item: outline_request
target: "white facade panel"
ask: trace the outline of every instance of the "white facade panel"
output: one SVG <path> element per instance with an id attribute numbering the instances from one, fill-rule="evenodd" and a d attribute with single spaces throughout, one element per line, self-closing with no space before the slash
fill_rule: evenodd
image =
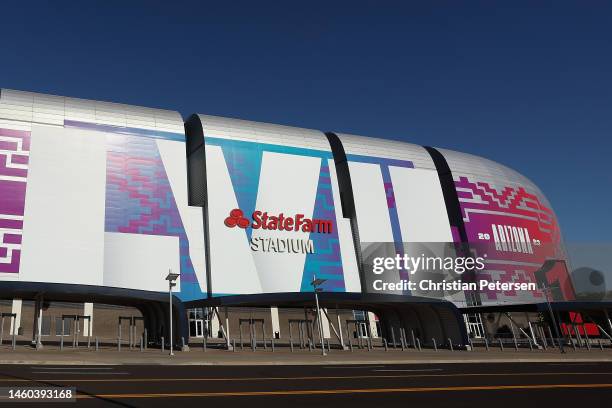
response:
<path id="1" fill-rule="evenodd" d="M 19 279 L 25 281 L 101 285 L 104 247 L 104 231 L 106 163 L 105 137 L 103 133 L 90 131 L 33 125 L 24 219 L 21 269 Z"/>
<path id="2" fill-rule="evenodd" d="M 303 214 L 307 218 L 313 218 L 313 211 L 321 162 L 321 158 L 263 152 L 260 180 L 266 180 L 259 186 L 256 208 L 274 214 L 284 213 L 289 216 L 296 214 Z M 290 253 L 262 252 L 253 254 L 262 285 L 263 293 L 300 291 L 306 253 Z M 254 231 L 252 237 L 257 238 L 264 237 L 269 238 L 308 239 L 311 233 L 299 231 L 264 230 L 259 229 Z M 291 172 L 286 172 L 288 168 L 292 168 Z"/>
<path id="3" fill-rule="evenodd" d="M 351 175 L 357 220 L 359 229 L 359 234 L 361 242 L 394 242 L 382 176 L 379 166 L 367 163 L 360 163 L 350 162 L 349 167 Z"/>
<path id="4" fill-rule="evenodd" d="M 207 146 L 206 153 L 207 171 L 216 177 L 209 177 L 207 182 L 208 192 L 208 208 L 209 220 L 213 221 L 209 224 L 211 263 L 211 283 L 213 292 L 224 294 L 243 293 L 261 293 L 261 285 L 254 262 L 249 249 L 246 233 L 243 229 L 235 228 L 227 228 L 222 221 L 228 216 L 230 210 L 238 207 L 230 178 L 221 149 L 215 146 Z M 229 243 L 239 243 L 233 245 Z"/>
<path id="5" fill-rule="evenodd" d="M 180 271 L 179 246 L 179 241 L 178 237 L 120 233 L 107 233 L 103 234 L 105 238 L 104 265 L 104 277 L 102 285 L 112 287 L 162 292 L 168 290 L 168 284 L 165 279 L 170 270 L 175 273 Z M 180 279 L 173 291 L 180 292 Z"/>
<path id="6" fill-rule="evenodd" d="M 428 170 L 394 167 L 389 168 L 393 185 L 396 205 L 403 242 L 449 242 L 453 241 L 441 186 L 436 172 Z"/>
<path id="7" fill-rule="evenodd" d="M 243 257 L 244 248 L 250 255 L 261 285 L 260 292 L 294 292 L 311 291 L 310 281 L 313 275 L 326 279 L 324 290 L 343 292 L 360 288 L 349 220 L 342 218 L 337 182 L 330 146 L 324 133 L 312 130 L 200 115 L 206 148 L 206 173 L 208 188 L 211 252 L 211 263 L 216 264 L 215 258 L 232 257 L 234 252 Z M 310 230 L 303 226 L 257 228 L 254 213 L 284 219 L 318 220 L 331 226 L 328 231 Z M 223 224 L 233 209 L 240 209 L 246 223 L 243 228 Z M 215 265 L 211 265 L 213 296 L 228 294 L 215 283 L 220 273 Z M 231 199 L 214 197 L 215 191 L 210 186 L 224 190 L 223 195 L 229 195 Z M 224 204 L 224 209 L 211 211 L 211 202 Z M 259 293 L 255 290 L 233 290 L 237 294 Z M 232 239 L 223 229 L 233 231 Z M 211 164 L 211 151 L 215 156 L 215 163 Z M 224 251 L 230 255 L 221 254 L 216 251 Z"/>
<path id="8" fill-rule="evenodd" d="M 202 292 L 206 292 L 205 248 L 202 207 L 192 207 L 188 205 L 188 194 L 185 149 L 184 143 L 180 142 L 164 140 L 157 140 L 156 142 L 162 159 L 167 176 L 169 180 L 176 203 L 189 243 L 189 254 Z"/>

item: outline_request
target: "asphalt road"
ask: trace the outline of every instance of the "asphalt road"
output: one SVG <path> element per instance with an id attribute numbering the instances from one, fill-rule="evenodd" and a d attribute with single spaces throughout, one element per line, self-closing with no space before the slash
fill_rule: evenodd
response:
<path id="1" fill-rule="evenodd" d="M 25 387 L 72 386 L 77 388 L 77 401 L 64 406 L 175 407 L 205 406 L 278 407 L 399 407 L 408 404 L 422 404 L 427 407 L 475 407 L 491 403 L 494 408 L 507 407 L 553 407 L 606 406 L 612 399 L 612 363 L 521 363 L 394 365 L 265 366 L 180 366 L 156 365 L 84 366 L 54 366 L 0 365 L 0 387 Z M 0 402 L 0 406 L 8 406 L 11 402 Z"/>

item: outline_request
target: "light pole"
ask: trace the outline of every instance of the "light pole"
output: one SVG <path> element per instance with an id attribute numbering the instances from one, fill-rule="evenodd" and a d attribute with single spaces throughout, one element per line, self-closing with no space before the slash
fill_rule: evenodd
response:
<path id="1" fill-rule="evenodd" d="M 169 268 L 169 272 L 166 278 L 169 284 L 169 326 L 170 348 L 170 355 L 172 356 L 174 355 L 173 350 L 173 323 L 172 318 L 173 320 L 172 313 L 172 289 L 176 284 L 176 280 L 179 278 L 180 274 L 174 273 Z"/>
<path id="2" fill-rule="evenodd" d="M 550 316 L 553 325 L 555 329 L 555 333 L 558 339 L 559 343 L 559 347 L 560 353 L 565 353 L 563 345 L 563 340 L 560 336 L 559 328 L 553 312 L 549 297 L 549 291 L 552 298 L 552 288 L 542 283 L 540 288 L 545 292 L 547 306 Z"/>
<path id="3" fill-rule="evenodd" d="M 328 279 L 318 279 L 313 274 L 313 280 L 311 283 L 314 289 L 315 299 L 317 318 L 319 322 L 320 340 L 321 338 L 322 356 L 326 356 L 324 341 L 323 330 L 322 320 L 320 312 L 318 297 L 318 292 L 323 291 L 323 289 L 319 287 Z"/>
<path id="4" fill-rule="evenodd" d="M 549 297 L 549 291 L 551 299 L 553 297 L 552 290 L 552 285 L 548 284 L 546 273 L 550 271 L 554 267 L 556 263 L 560 263 L 564 264 L 564 261 L 557 259 L 549 259 L 544 262 L 541 268 L 534 273 L 538 282 L 539 287 L 544 293 L 546 297 L 547 308 L 550 315 L 550 319 L 555 329 L 555 333 L 559 342 L 559 347 L 560 353 L 565 353 L 563 345 L 563 340 L 561 337 L 559 329 L 551 304 Z M 557 280 L 557 286 L 559 283 Z"/>

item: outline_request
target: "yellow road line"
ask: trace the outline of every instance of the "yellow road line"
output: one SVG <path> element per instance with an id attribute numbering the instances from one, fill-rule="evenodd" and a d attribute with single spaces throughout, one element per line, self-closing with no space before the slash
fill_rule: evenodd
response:
<path id="1" fill-rule="evenodd" d="M 322 390 L 292 390 L 270 391 L 246 391 L 224 392 L 203 392 L 171 393 L 149 393 L 127 394 L 95 394 L 91 395 L 81 394 L 77 395 L 78 399 L 104 398 L 111 399 L 144 398 L 183 398 L 212 397 L 263 396 L 310 395 L 356 394 L 377 393 L 441 392 L 458 391 L 488 391 L 511 390 L 558 389 L 612 388 L 612 384 L 542 384 L 540 385 L 511 385 L 489 386 L 466 386 L 444 387 L 421 387 L 399 388 L 344 389 Z"/>
<path id="2" fill-rule="evenodd" d="M 108 378 L 104 379 L 96 378 L 72 378 L 62 379 L 50 378 L 22 379 L 0 378 L 0 382 L 30 382 L 35 381 L 58 382 L 169 382 L 174 381 L 178 382 L 183 381 L 189 382 L 242 381 L 263 381 L 304 380 L 330 380 L 353 379 L 367 379 L 412 378 L 447 377 L 514 376 L 556 376 L 579 375 L 612 375 L 612 372 L 545 372 L 541 373 L 483 373 L 419 374 L 375 375 L 343 376 L 312 376 L 290 377 L 241 377 L 219 378 L 205 378 L 201 377 L 197 378 Z"/>

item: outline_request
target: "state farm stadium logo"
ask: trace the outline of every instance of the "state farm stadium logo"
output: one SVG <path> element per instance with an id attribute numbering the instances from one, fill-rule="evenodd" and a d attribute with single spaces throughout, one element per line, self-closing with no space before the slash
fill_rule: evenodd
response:
<path id="1" fill-rule="evenodd" d="M 234 209 L 230 211 L 230 216 L 225 219 L 224 224 L 228 227 L 232 228 L 236 226 L 244 229 L 248 227 L 250 223 L 248 219 L 244 217 L 243 211 L 239 209 Z"/>
<path id="2" fill-rule="evenodd" d="M 230 228 L 238 227 L 243 229 L 250 228 L 257 230 L 297 232 L 331 234 L 333 230 L 333 220 L 313 219 L 308 218 L 303 214 L 297 214 L 290 216 L 281 213 L 276 215 L 257 210 L 252 213 L 250 219 L 246 217 L 241 209 L 232 209 L 223 223 Z M 286 253 L 315 253 L 314 242 L 309 239 L 269 237 L 262 237 L 261 236 L 251 238 L 250 245 L 252 251 Z"/>

